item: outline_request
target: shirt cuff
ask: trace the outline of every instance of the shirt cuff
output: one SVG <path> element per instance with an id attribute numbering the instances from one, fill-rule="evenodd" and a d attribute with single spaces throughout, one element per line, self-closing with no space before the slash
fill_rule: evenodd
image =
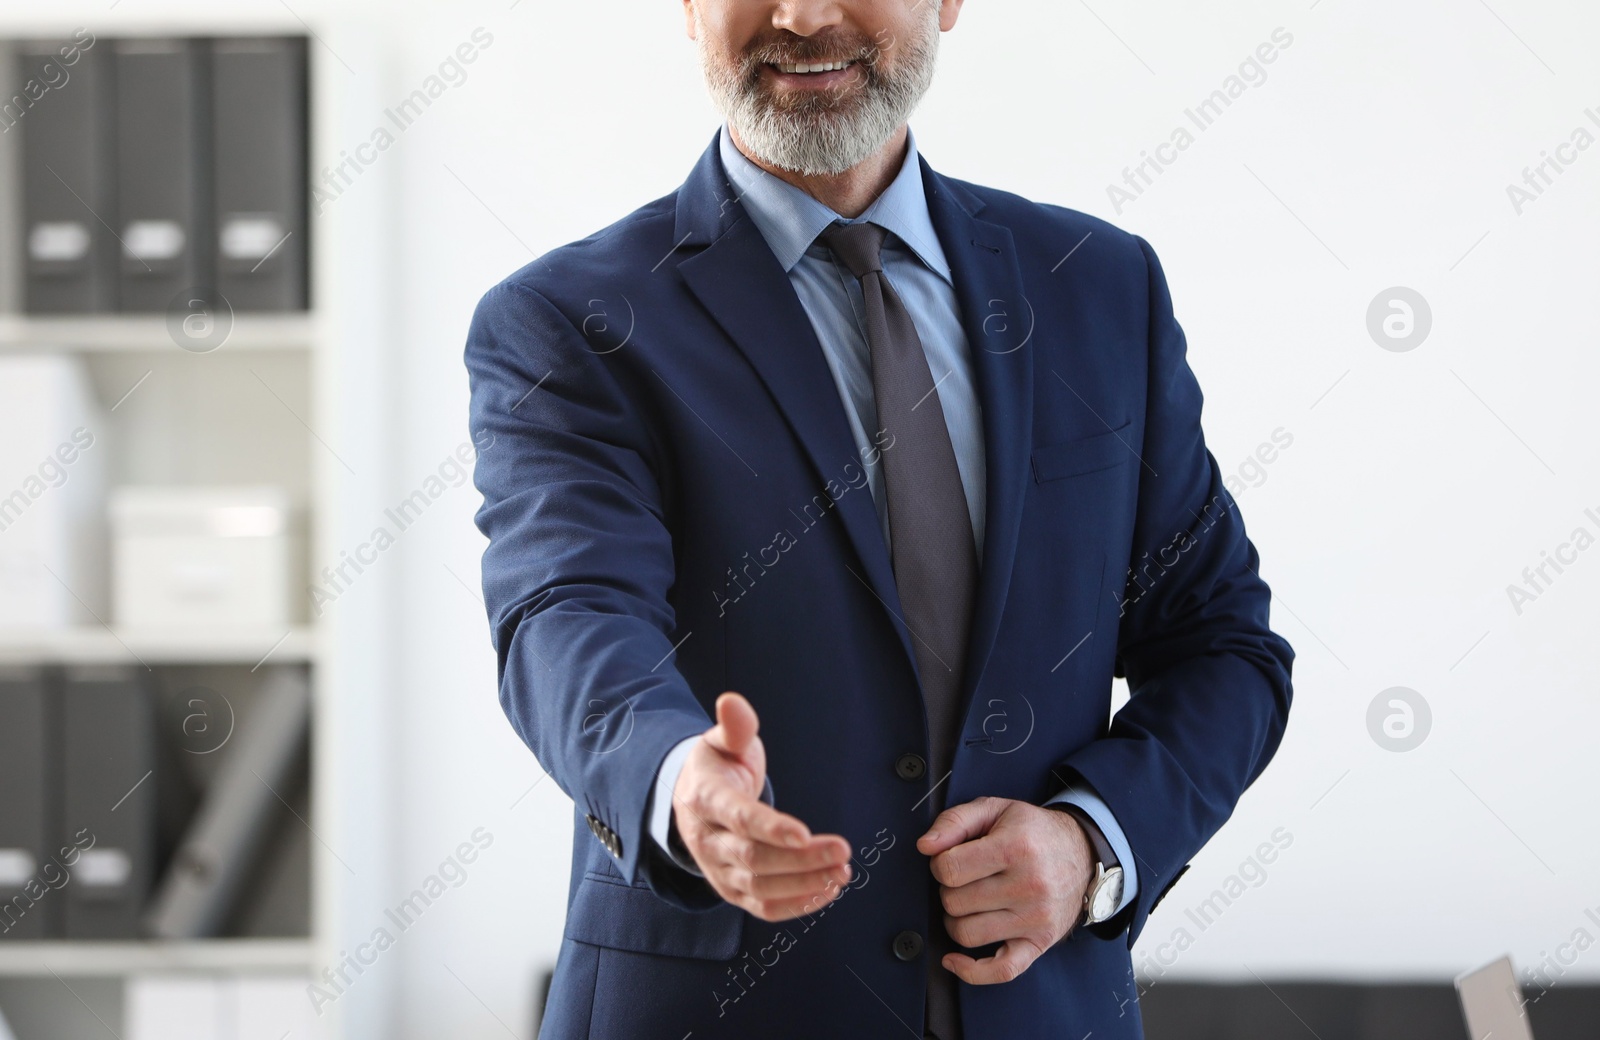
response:
<path id="1" fill-rule="evenodd" d="M 1065 802 L 1083 810 L 1101 831 L 1116 856 L 1123 871 L 1123 888 L 1122 897 L 1114 912 L 1119 912 L 1135 900 L 1138 893 L 1138 877 L 1131 848 L 1124 833 L 1108 806 L 1085 784 L 1066 789 L 1046 801 L 1045 806 Z"/>
<path id="2" fill-rule="evenodd" d="M 689 752 L 700 737 L 696 736 L 685 739 L 674 745 L 662 761 L 647 804 L 647 814 L 650 835 L 662 852 L 681 868 L 699 877 L 704 876 L 690 857 L 677 855 L 673 850 L 669 839 L 672 823 L 672 797 L 676 782 Z"/>
<path id="3" fill-rule="evenodd" d="M 672 795 L 679 775 L 692 746 L 701 737 L 697 735 L 684 739 L 672 747 L 664 758 L 647 801 L 647 815 L 650 836 L 666 856 L 679 867 L 698 877 L 704 876 L 691 857 L 686 854 L 680 855 L 674 851 L 670 837 L 673 827 Z M 762 798 L 769 806 L 775 803 L 770 778 L 766 778 Z"/>

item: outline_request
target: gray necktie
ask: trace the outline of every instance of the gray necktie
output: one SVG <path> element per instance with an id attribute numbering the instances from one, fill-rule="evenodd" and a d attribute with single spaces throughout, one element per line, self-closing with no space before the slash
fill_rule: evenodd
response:
<path id="1" fill-rule="evenodd" d="M 904 620 L 911 635 L 927 714 L 931 744 L 928 782 L 936 786 L 930 799 L 935 814 L 943 809 L 945 776 L 950 767 L 958 728 L 959 695 L 977 576 L 974 534 L 954 451 L 926 356 L 909 312 L 883 275 L 880 253 L 887 229 L 869 222 L 846 224 L 836 222 L 818 236 L 861 282 L 878 426 L 893 438 L 881 455 L 888 506 L 891 558 Z M 940 1040 L 961 1040 L 956 978 L 938 962 L 953 946 L 943 930 L 943 913 L 935 885 L 926 955 L 929 971 L 926 1031 Z"/>

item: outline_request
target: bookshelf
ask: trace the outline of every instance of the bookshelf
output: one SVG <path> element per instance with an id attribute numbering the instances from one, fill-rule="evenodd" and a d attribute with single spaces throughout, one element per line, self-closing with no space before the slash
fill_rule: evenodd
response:
<path id="1" fill-rule="evenodd" d="M 383 294 L 392 233 L 387 171 L 381 164 L 325 213 L 312 215 L 310 233 L 310 311 L 284 314 L 238 313 L 223 345 L 203 354 L 178 348 L 162 315 L 116 314 L 57 317 L 21 313 L 20 133 L 0 133 L 0 357 L 27 352 L 70 353 L 84 358 L 108 418 L 109 484 L 271 483 L 286 488 L 300 520 L 296 590 L 305 591 L 317 569 L 366 537 L 390 490 L 395 424 L 384 389 L 391 322 Z M 307 665 L 312 683 L 311 739 L 305 787 L 293 810 L 306 827 L 285 861 L 306 876 L 286 890 L 305 920 L 298 933 L 176 942 L 152 940 L 0 942 L 0 1001 L 20 1039 L 122 1032 L 122 980 L 139 973 L 288 974 L 311 978 L 369 937 L 387 896 L 389 766 L 382 736 L 391 672 L 390 576 L 376 567 L 353 593 L 315 617 L 304 594 L 292 626 L 267 630 L 147 631 L 88 624 L 64 631 L 0 632 L 0 665 L 144 664 L 173 684 L 197 680 L 255 682 L 270 665 Z M 130 6 L 97 16 L 93 31 L 105 40 L 144 36 L 308 35 L 310 169 L 320 169 L 381 113 L 388 54 L 369 24 L 285 9 L 236 25 L 225 9 L 174 20 Z M 394 982 L 374 974 L 313 1022 L 317 1040 L 363 1040 L 389 1035 L 386 996 Z M 69 37 L 82 22 L 17 11 L 0 14 L 0 80 L 15 82 L 14 42 Z"/>

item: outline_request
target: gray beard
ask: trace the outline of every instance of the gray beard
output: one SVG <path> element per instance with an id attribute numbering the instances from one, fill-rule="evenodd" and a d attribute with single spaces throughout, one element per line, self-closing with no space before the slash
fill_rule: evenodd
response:
<path id="1" fill-rule="evenodd" d="M 748 152 L 769 165 L 808 176 L 841 174 L 875 154 L 908 119 L 931 84 L 939 43 L 938 4 L 927 4 L 930 15 L 918 26 L 918 35 L 909 40 L 896 68 L 890 71 L 880 64 L 866 68 L 867 82 L 852 99 L 841 106 L 836 96 L 804 99 L 791 110 L 772 104 L 759 85 L 759 67 L 726 68 L 710 50 L 711 33 L 699 22 L 696 35 L 704 73 L 713 102 L 732 126 Z"/>

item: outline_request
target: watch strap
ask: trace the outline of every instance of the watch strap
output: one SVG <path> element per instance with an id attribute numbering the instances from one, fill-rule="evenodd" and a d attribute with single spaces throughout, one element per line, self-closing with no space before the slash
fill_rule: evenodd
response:
<path id="1" fill-rule="evenodd" d="M 1095 860 L 1108 870 L 1113 867 L 1120 866 L 1120 862 L 1106 837 L 1089 814 L 1080 807 L 1069 803 L 1058 803 L 1055 807 L 1069 813 L 1080 823 L 1090 846 Z"/>
<path id="2" fill-rule="evenodd" d="M 1095 863 L 1082 909 L 1077 922 L 1079 926 L 1100 923 L 1091 919 L 1093 900 L 1098 888 L 1104 881 L 1106 875 L 1114 870 L 1120 871 L 1120 863 L 1104 834 L 1088 813 L 1079 806 L 1069 803 L 1056 803 L 1050 806 L 1070 813 L 1078 821 L 1090 846 Z"/>

